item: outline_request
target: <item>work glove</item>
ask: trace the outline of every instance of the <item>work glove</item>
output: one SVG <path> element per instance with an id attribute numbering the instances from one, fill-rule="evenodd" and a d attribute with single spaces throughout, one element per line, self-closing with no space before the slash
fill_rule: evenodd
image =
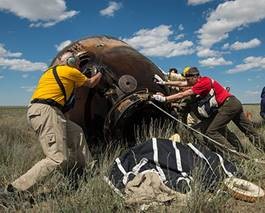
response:
<path id="1" fill-rule="evenodd" d="M 93 66 L 91 70 L 92 77 L 93 76 L 95 75 L 99 72 L 101 71 L 97 68 L 99 67 Z"/>
<path id="2" fill-rule="evenodd" d="M 99 69 L 95 66 L 91 66 L 93 67 L 85 67 L 83 71 L 81 72 L 88 77 L 92 77 L 93 76 L 99 72 Z"/>
<path id="3" fill-rule="evenodd" d="M 152 99 L 153 99 L 159 102 L 166 102 L 166 97 L 158 94 L 154 94 L 153 96 L 152 94 Z"/>
<path id="4" fill-rule="evenodd" d="M 164 85 L 165 83 L 165 82 L 161 77 L 156 74 L 154 76 L 154 80 L 157 84 Z"/>

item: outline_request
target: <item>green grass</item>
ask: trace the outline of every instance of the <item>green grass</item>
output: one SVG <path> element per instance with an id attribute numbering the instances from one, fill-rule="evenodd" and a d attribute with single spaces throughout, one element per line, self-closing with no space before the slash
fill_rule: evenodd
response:
<path id="1" fill-rule="evenodd" d="M 7 207 L 0 205 L 0 211 L 12 212 L 17 210 L 29 212 L 133 212 L 137 211 L 137 207 L 126 207 L 123 199 L 119 196 L 104 182 L 103 177 L 114 160 L 126 147 L 110 147 L 102 153 L 98 154 L 97 163 L 88 165 L 87 174 L 87 181 L 81 179 L 80 188 L 76 191 L 69 189 L 66 179 L 58 171 L 38 184 L 37 188 L 31 193 L 36 204 L 30 206 L 29 202 L 19 198 L 7 201 Z M 42 158 L 43 154 L 39 143 L 34 133 L 29 127 L 26 120 L 26 108 L 20 107 L 0 107 L 0 186 L 4 187 L 13 180 L 28 170 L 31 166 Z M 159 206 L 150 208 L 149 212 L 265 212 L 265 203 L 263 199 L 253 204 L 247 203 L 233 199 L 229 195 L 221 193 L 217 194 L 202 191 L 198 180 L 195 175 L 195 181 L 192 187 L 194 191 L 190 194 L 186 207 L 179 207 L 179 203 L 175 201 L 169 206 Z M 161 136 L 168 137 L 174 132 L 172 123 L 168 122 L 164 124 L 155 120 L 149 129 L 143 127 L 136 130 L 138 143 L 148 138 L 155 136 Z M 242 169 L 243 173 L 248 179 L 265 188 L 265 166 L 259 165 L 250 161 L 236 161 Z M 256 122 L 260 119 L 258 113 L 259 105 L 247 105 L 246 110 L 251 111 Z M 247 145 L 248 140 L 237 130 L 235 126 L 231 125 L 231 129 L 240 135 L 240 137 Z M 250 153 L 254 156 L 260 156 L 252 146 L 250 146 Z M 264 127 L 257 130 L 264 135 Z M 219 189 L 222 189 L 222 184 Z"/>

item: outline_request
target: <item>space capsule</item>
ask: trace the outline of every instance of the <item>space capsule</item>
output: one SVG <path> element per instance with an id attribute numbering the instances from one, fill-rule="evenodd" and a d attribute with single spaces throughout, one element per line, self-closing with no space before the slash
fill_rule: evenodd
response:
<path id="1" fill-rule="evenodd" d="M 87 138 L 88 143 L 96 143 L 111 142 L 121 140 L 128 140 L 133 141 L 134 136 L 134 130 L 138 124 L 139 127 L 142 122 L 149 123 L 150 119 L 163 118 L 163 114 L 149 104 L 149 99 L 152 94 L 158 92 L 168 95 L 169 91 L 165 86 L 156 84 L 153 78 L 154 74 L 159 75 L 164 80 L 164 75 L 160 68 L 156 66 L 153 62 L 123 41 L 112 37 L 104 36 L 96 36 L 86 38 L 73 42 L 58 53 L 52 62 L 51 66 L 61 64 L 60 57 L 67 52 L 71 52 L 78 56 L 80 60 L 80 70 L 89 76 L 96 69 L 100 69 L 103 75 L 99 84 L 94 88 L 83 87 L 76 89 L 76 102 L 74 107 L 69 113 L 70 119 L 82 126 Z"/>

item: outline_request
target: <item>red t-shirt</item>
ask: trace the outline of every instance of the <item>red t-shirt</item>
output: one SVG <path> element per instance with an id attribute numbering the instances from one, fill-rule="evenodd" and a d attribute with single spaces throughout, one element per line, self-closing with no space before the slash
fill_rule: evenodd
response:
<path id="1" fill-rule="evenodd" d="M 202 97 L 202 98 L 204 97 L 210 92 L 211 88 L 211 83 L 212 79 L 208 77 L 200 77 L 195 84 L 191 88 L 194 93 Z M 227 98 L 228 97 L 232 96 L 231 95 L 223 86 L 216 81 L 214 80 L 212 87 L 213 87 L 218 105 L 222 105 Z"/>

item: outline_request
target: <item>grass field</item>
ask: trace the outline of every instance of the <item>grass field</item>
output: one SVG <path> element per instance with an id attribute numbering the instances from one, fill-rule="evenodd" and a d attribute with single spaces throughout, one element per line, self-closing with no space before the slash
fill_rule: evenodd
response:
<path id="1" fill-rule="evenodd" d="M 0 203 L 0 211 L 14 212 L 18 210 L 22 212 L 122 212 L 135 212 L 138 208 L 125 206 L 123 199 L 110 189 L 108 185 L 103 181 L 103 177 L 116 156 L 124 150 L 125 146 L 115 150 L 110 148 L 98 155 L 97 163 L 88 165 L 87 176 L 87 180 L 81 180 L 80 186 L 78 190 L 73 190 L 69 189 L 65 179 L 59 172 L 55 172 L 51 177 L 47 177 L 43 182 L 39 183 L 32 193 L 34 200 L 34 206 L 23 199 L 11 199 L 3 205 L 3 202 Z M 43 157 L 40 145 L 34 133 L 29 127 L 26 120 L 26 109 L 22 107 L 0 107 L 0 186 L 4 187 L 11 181 L 25 172 L 35 163 Z M 265 212 L 265 198 L 261 199 L 254 203 L 248 203 L 234 199 L 230 196 L 226 194 L 206 193 L 195 187 L 190 197 L 187 206 L 179 208 L 177 201 L 168 206 L 162 206 L 151 208 L 148 212 L 257 212 Z M 265 188 L 265 167 L 249 161 L 237 161 L 245 176 L 251 181 Z M 256 157 L 265 156 L 257 152 L 235 126 L 231 125 L 231 129 L 236 133 L 249 149 L 249 154 Z M 244 109 L 252 113 L 252 120 L 256 122 L 261 121 L 258 113 L 259 105 L 246 105 Z M 264 135 L 265 128 L 261 127 L 257 130 Z M 146 137 L 151 136 L 148 133 Z M 163 132 L 158 133 L 163 135 Z"/>

